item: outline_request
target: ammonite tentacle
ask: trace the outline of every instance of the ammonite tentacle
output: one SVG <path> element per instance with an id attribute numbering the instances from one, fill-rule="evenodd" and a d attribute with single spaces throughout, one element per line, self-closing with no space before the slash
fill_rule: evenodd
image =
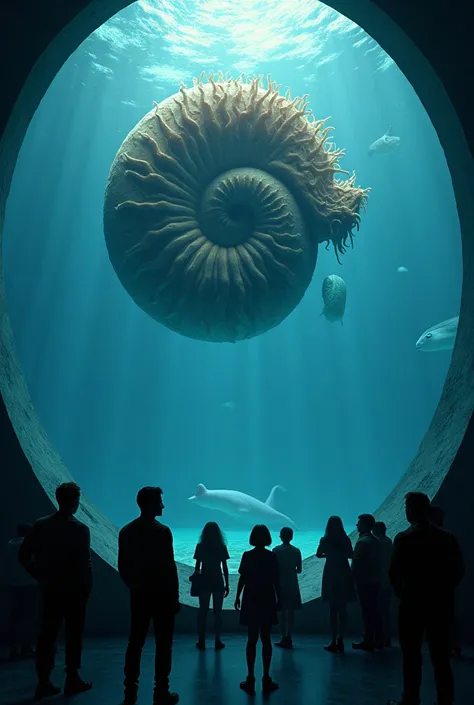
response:
<path id="1" fill-rule="evenodd" d="M 335 176 L 342 173 L 338 162 L 343 153 L 328 142 L 330 130 L 325 120 L 316 121 L 307 110 L 307 95 L 292 100 L 289 91 L 284 97 L 269 76 L 265 87 L 261 77 L 232 79 L 221 74 L 195 80 L 192 88 L 185 87 L 149 112 L 125 139 L 112 166 L 105 196 L 104 227 L 110 258 L 120 280 L 138 305 L 156 320 L 185 335 L 205 340 L 233 342 L 260 334 L 282 321 L 300 301 L 313 275 L 319 243 L 333 244 L 337 259 L 353 241 L 353 230 L 359 227 L 360 212 L 369 191 L 356 187 L 354 174 L 345 180 Z"/>

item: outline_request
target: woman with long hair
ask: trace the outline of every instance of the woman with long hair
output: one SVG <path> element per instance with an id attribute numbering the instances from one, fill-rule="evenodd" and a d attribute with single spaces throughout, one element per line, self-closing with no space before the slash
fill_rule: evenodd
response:
<path id="1" fill-rule="evenodd" d="M 194 553 L 195 565 L 195 574 L 199 576 L 198 641 L 196 645 L 199 650 L 204 650 L 206 646 L 206 622 L 212 596 L 215 625 L 215 650 L 222 650 L 226 645 L 221 641 L 222 627 L 222 615 L 223 599 L 229 595 L 229 575 L 227 563 L 229 556 L 225 538 L 217 522 L 208 522 L 204 527 Z"/>
<path id="2" fill-rule="evenodd" d="M 240 624 L 247 626 L 248 632 L 246 651 L 248 674 L 246 680 L 240 683 L 240 688 L 249 694 L 255 694 L 255 672 L 256 648 L 259 637 L 262 643 L 263 674 L 262 683 L 262 693 L 268 694 L 279 688 L 270 676 L 270 668 L 272 657 L 271 626 L 278 624 L 278 611 L 280 599 L 278 562 L 275 554 L 266 548 L 272 544 L 271 534 L 265 525 L 255 525 L 250 535 L 249 542 L 253 549 L 245 552 L 242 556 L 239 572 L 239 579 L 235 604 L 235 609 L 240 610 Z M 243 591 L 243 596 L 241 604 L 241 595 Z"/>
<path id="3" fill-rule="evenodd" d="M 322 600 L 329 604 L 332 640 L 325 648 L 328 652 L 339 653 L 344 652 L 344 639 L 347 620 L 347 603 L 357 601 L 354 581 L 349 561 L 353 555 L 353 547 L 339 516 L 331 516 L 328 520 L 324 536 L 321 539 L 316 554 L 317 558 L 325 558 L 326 562 L 324 567 L 322 583 Z"/>

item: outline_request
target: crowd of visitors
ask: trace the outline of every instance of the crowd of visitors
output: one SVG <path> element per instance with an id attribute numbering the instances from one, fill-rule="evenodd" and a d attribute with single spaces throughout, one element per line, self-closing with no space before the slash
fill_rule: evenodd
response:
<path id="1" fill-rule="evenodd" d="M 453 705 L 454 693 L 451 656 L 461 654 L 454 617 L 455 591 L 464 574 L 463 558 L 455 536 L 442 528 L 443 514 L 422 492 L 407 493 L 405 512 L 410 527 L 391 540 L 386 534 L 386 526 L 369 514 L 360 514 L 357 524 L 358 536 L 354 548 L 339 516 L 330 517 L 315 556 L 325 560 L 322 583 L 322 600 L 329 605 L 331 640 L 324 648 L 333 654 L 344 653 L 348 603 L 359 601 L 363 624 L 363 637 L 352 648 L 369 652 L 392 647 L 391 612 L 392 596 L 399 600 L 398 636 L 403 659 L 403 694 L 400 702 L 390 701 L 389 705 L 419 705 L 422 666 L 421 655 L 423 638 L 426 634 L 435 676 L 439 705 Z M 74 483 L 64 483 L 55 490 L 59 511 L 30 525 L 19 525 L 16 537 L 8 543 L 9 619 L 10 658 L 35 657 L 38 681 L 36 699 L 58 694 L 61 690 L 51 682 L 58 631 L 65 622 L 66 696 L 88 691 L 93 684 L 79 676 L 86 608 L 92 585 L 90 529 L 75 517 L 80 503 L 80 488 Z M 180 611 L 178 578 L 170 529 L 158 520 L 164 509 L 162 489 L 158 487 L 143 487 L 136 496 L 140 515 L 119 531 L 118 572 L 130 592 L 130 631 L 124 666 L 124 705 L 133 705 L 137 702 L 141 658 L 150 622 L 153 622 L 156 643 L 154 705 L 174 705 L 180 698 L 169 686 L 172 661 L 172 646 L 175 616 Z M 240 624 L 247 628 L 247 676 L 239 685 L 247 694 L 255 694 L 255 667 L 257 644 L 261 640 L 263 669 L 262 692 L 268 694 L 279 688 L 270 675 L 272 656 L 271 628 L 280 623 L 281 637 L 276 646 L 291 650 L 294 612 L 302 607 L 298 576 L 302 571 L 302 552 L 292 544 L 293 529 L 282 526 L 279 545 L 269 550 L 273 538 L 265 525 L 255 525 L 249 536 L 250 550 L 242 554 L 234 606 L 239 612 Z M 206 629 L 211 597 L 214 615 L 214 649 L 224 649 L 222 613 L 223 601 L 229 594 L 228 552 L 224 535 L 216 522 L 206 523 L 194 553 L 195 569 L 190 578 L 191 594 L 199 598 L 196 648 L 206 650 Z M 40 611 L 36 650 L 32 647 L 38 588 Z M 439 569 L 439 556 L 443 556 L 443 570 Z"/>

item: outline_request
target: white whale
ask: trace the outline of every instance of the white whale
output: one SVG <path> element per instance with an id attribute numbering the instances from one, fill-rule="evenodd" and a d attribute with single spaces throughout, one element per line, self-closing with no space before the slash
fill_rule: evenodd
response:
<path id="1" fill-rule="evenodd" d="M 202 484 L 198 484 L 195 494 L 187 499 L 203 507 L 212 509 L 222 512 L 243 522 L 252 524 L 263 523 L 278 529 L 287 526 L 297 529 L 295 523 L 288 517 L 274 508 L 274 498 L 278 490 L 287 491 L 280 486 L 274 486 L 265 503 L 242 492 L 231 490 L 209 490 Z"/>

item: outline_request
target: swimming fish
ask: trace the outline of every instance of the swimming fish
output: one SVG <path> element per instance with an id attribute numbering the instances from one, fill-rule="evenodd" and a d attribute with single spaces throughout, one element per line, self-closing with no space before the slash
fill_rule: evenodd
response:
<path id="1" fill-rule="evenodd" d="M 330 322 L 341 321 L 341 326 L 343 323 L 343 318 L 346 304 L 347 290 L 344 280 L 338 275 L 332 274 L 325 278 L 322 285 L 322 295 L 324 306 L 321 314 Z"/>
<path id="2" fill-rule="evenodd" d="M 235 411 L 236 407 L 236 406 L 235 402 L 231 401 L 226 401 L 228 402 L 225 402 L 221 405 L 222 407 L 231 411 Z"/>
<path id="3" fill-rule="evenodd" d="M 392 127 L 390 126 L 386 133 L 381 137 L 372 143 L 369 147 L 368 152 L 368 156 L 372 156 L 376 154 L 388 153 L 399 147 L 401 142 L 400 137 L 392 135 Z"/>
<path id="4" fill-rule="evenodd" d="M 428 329 L 421 335 L 416 344 L 416 349 L 426 352 L 434 352 L 444 350 L 452 350 L 454 346 L 458 326 L 459 316 L 457 316 L 439 323 Z"/>

